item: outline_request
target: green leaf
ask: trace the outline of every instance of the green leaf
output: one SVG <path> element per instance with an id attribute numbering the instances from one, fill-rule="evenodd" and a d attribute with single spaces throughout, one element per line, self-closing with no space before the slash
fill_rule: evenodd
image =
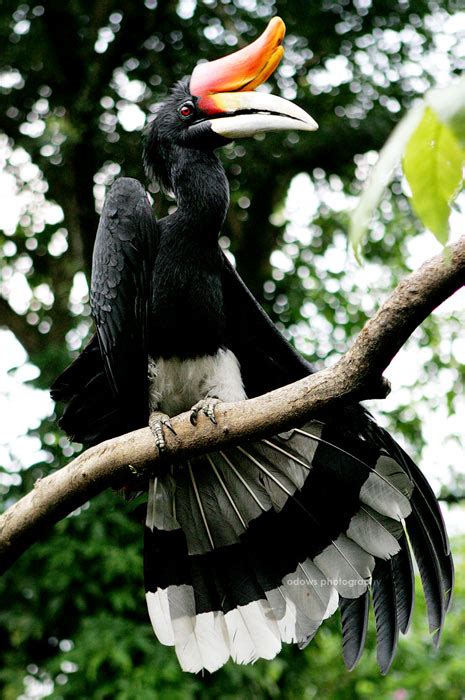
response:
<path id="1" fill-rule="evenodd" d="M 408 112 L 397 125 L 381 150 L 377 161 L 372 170 L 363 192 L 356 207 L 352 212 L 349 229 L 349 239 L 354 250 L 355 256 L 359 261 L 360 248 L 369 226 L 374 213 L 378 206 L 384 191 L 391 180 L 395 169 L 400 163 L 406 144 L 420 122 L 424 113 L 424 105 L 423 103 Z"/>
<path id="2" fill-rule="evenodd" d="M 451 129 L 462 148 L 465 148 L 465 76 L 462 76 L 446 87 L 429 90 L 426 96 L 426 104 L 431 107 L 443 123 L 444 123 Z"/>
<path id="3" fill-rule="evenodd" d="M 462 179 L 465 160 L 465 152 L 450 127 L 441 121 L 431 108 L 427 107 L 420 123 L 408 142 L 403 159 L 403 171 L 412 191 L 411 200 L 412 208 L 425 226 L 434 233 L 438 240 L 443 244 L 447 242 L 449 230 L 450 205 L 458 192 Z"/>

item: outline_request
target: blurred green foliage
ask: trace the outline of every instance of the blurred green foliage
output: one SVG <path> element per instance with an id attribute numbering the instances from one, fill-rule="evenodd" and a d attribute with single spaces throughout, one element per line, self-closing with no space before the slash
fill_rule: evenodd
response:
<path id="1" fill-rule="evenodd" d="M 143 178 L 140 142 L 144 118 L 178 78 L 190 73 L 198 58 L 213 59 L 252 40 L 276 11 L 287 22 L 286 59 L 270 83 L 273 91 L 299 103 L 317 119 L 321 129 L 313 135 L 277 134 L 230 145 L 221 153 L 231 184 L 231 206 L 220 243 L 235 255 L 239 271 L 292 342 L 319 366 L 341 354 L 380 301 L 416 262 L 426 239 L 410 209 L 401 179 L 395 178 L 380 204 L 360 269 L 347 250 L 348 213 L 376 156 L 403 111 L 428 89 L 465 69 L 464 36 L 456 31 L 459 3 L 424 0 L 388 0 L 373 3 L 360 0 L 146 0 L 135 3 L 128 0 L 50 0 L 39 5 L 3 0 L 0 10 L 0 132 L 0 161 L 19 203 L 19 223 L 6 224 L 0 236 L 0 326 L 14 334 L 28 354 L 28 364 L 12 363 L 10 378 L 28 377 L 29 385 L 44 391 L 79 349 L 91 331 L 86 283 L 98 216 L 106 188 L 121 174 Z M 455 543 L 459 561 L 458 588 L 439 654 L 431 649 L 420 595 L 413 627 L 388 677 L 382 679 L 376 669 L 373 630 L 360 666 L 350 675 L 343 669 L 337 619 L 328 622 L 304 653 L 287 647 L 275 661 L 242 668 L 229 664 L 214 676 L 194 677 L 180 673 L 174 652 L 156 643 L 147 617 L 142 584 L 142 509 L 129 506 L 110 491 L 58 524 L 1 579 L 0 642 L 0 695 L 7 700 L 32 697 L 133 699 L 218 697 L 297 698 L 463 698 L 465 693 L 463 544 Z M 390 377 L 399 389 L 383 420 L 419 459 L 434 416 L 455 415 L 463 408 L 464 366 L 458 343 L 465 320 L 462 310 L 452 307 L 426 321 L 407 345 L 415 350 L 415 372 Z M 33 465 L 24 465 L 15 439 L 4 449 L 0 485 L 3 509 L 32 488 L 35 480 L 61 466 L 80 449 L 60 433 L 53 412 L 30 432 Z M 448 472 L 451 441 L 460 445 L 461 433 L 451 423 L 441 471 L 444 497 L 452 501 L 464 492 L 462 476 Z M 171 204 L 153 190 L 157 215 L 165 214 Z"/>

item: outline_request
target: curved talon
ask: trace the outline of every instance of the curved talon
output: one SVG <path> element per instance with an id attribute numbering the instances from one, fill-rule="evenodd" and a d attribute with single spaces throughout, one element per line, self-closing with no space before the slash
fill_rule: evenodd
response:
<path id="1" fill-rule="evenodd" d="M 161 412 L 151 412 L 149 419 L 149 427 L 151 430 L 155 440 L 156 446 L 161 453 L 166 449 L 166 442 L 163 429 L 165 427 L 169 429 L 176 436 L 176 432 L 173 427 L 169 416 Z"/>
<path id="2" fill-rule="evenodd" d="M 214 411 L 210 405 L 208 405 L 204 410 L 204 414 L 216 425 L 217 423 Z"/>
<path id="3" fill-rule="evenodd" d="M 173 435 L 177 435 L 176 431 L 175 430 L 172 425 L 171 421 L 169 418 L 166 420 L 162 421 L 163 425 L 169 429 Z"/>
<path id="4" fill-rule="evenodd" d="M 201 400 L 194 405 L 191 410 L 190 419 L 191 424 L 195 426 L 198 420 L 198 415 L 201 411 L 214 425 L 217 425 L 217 421 L 215 415 L 215 409 L 218 404 L 222 401 L 216 397 L 207 396 L 207 397 Z"/>

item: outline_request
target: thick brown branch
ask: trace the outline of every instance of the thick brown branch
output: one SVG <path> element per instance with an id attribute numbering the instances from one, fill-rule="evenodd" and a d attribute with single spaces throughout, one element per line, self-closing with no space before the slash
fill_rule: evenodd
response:
<path id="1" fill-rule="evenodd" d="M 251 438 L 255 438 L 289 428 L 317 412 L 345 403 L 369 398 L 384 397 L 389 390 L 381 374 L 414 330 L 437 306 L 465 284 L 465 236 L 442 255 L 434 257 L 400 284 L 362 331 L 351 348 L 334 366 L 262 396 L 240 403 L 219 405 L 218 410 L 218 426 L 213 426 L 206 418 L 193 427 L 185 414 L 172 419 L 177 436 L 168 435 L 165 459 L 175 461 Z M 148 468 L 156 470 L 161 461 L 149 429 L 145 428 L 103 443 L 84 452 L 67 466 L 38 482 L 33 491 L 12 506 L 0 519 L 0 570 L 6 569 L 48 527 L 107 487 L 121 484 L 130 480 L 134 472 L 141 474 Z"/>

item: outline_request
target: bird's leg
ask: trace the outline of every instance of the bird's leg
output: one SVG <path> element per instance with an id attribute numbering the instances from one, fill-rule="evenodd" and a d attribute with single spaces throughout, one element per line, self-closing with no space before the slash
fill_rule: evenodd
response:
<path id="1" fill-rule="evenodd" d="M 168 428 L 174 435 L 177 435 L 171 423 L 170 417 L 165 413 L 158 411 L 151 411 L 149 418 L 149 425 L 155 440 L 156 445 L 160 452 L 160 453 L 164 451 L 166 447 L 166 443 L 164 433 L 164 427 Z"/>
<path id="2" fill-rule="evenodd" d="M 217 421 L 215 415 L 215 409 L 218 404 L 222 402 L 217 396 L 207 395 L 207 396 L 199 401 L 191 408 L 190 421 L 192 425 L 197 425 L 198 415 L 201 412 L 210 419 L 211 422 L 216 425 Z"/>

